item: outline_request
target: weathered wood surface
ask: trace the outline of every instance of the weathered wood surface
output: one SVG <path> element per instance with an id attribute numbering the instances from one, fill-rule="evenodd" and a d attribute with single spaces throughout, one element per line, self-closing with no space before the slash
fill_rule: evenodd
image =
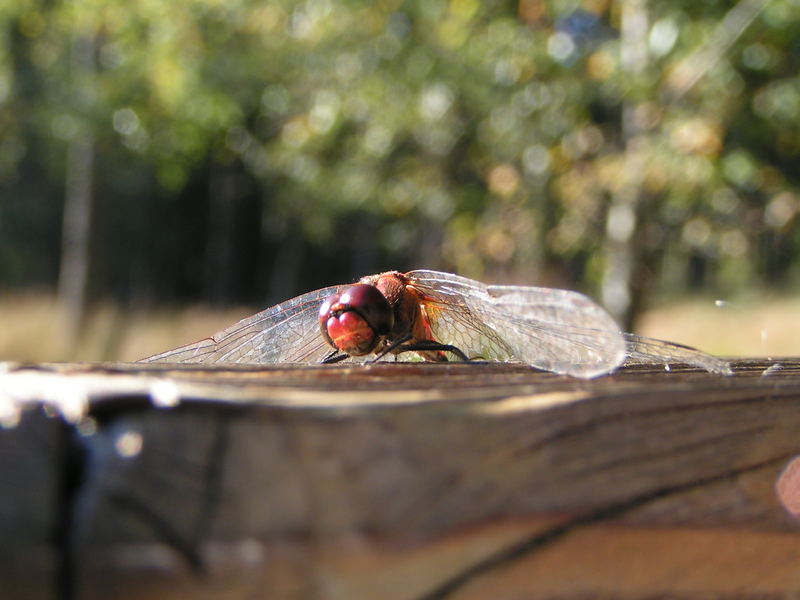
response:
<path id="1" fill-rule="evenodd" d="M 634 367 L 588 382 L 503 364 L 414 364 L 216 369 L 157 365 L 2 365 L 0 375 L 0 471 L 0 567 L 4 598 L 132 598 L 404 599 L 735 597 L 797 597 L 800 593 L 800 520 L 787 509 L 800 510 L 800 467 L 787 467 L 800 453 L 800 362 L 791 360 L 737 360 L 733 377 L 676 368 Z"/>

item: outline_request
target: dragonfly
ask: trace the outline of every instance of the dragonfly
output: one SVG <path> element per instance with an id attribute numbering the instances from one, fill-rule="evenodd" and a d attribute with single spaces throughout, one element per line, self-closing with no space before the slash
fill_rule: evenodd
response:
<path id="1" fill-rule="evenodd" d="M 367 362 L 391 356 L 398 360 L 416 360 L 442 362 L 453 360 L 519 362 L 544 370 L 580 378 L 591 378 L 613 372 L 625 363 L 683 363 L 715 373 L 731 374 L 727 361 L 687 346 L 623 332 L 612 317 L 589 297 L 574 291 L 542 287 L 491 285 L 450 273 L 428 270 L 416 270 L 404 273 L 393 271 L 362 277 L 357 283 L 331 286 L 303 294 L 244 319 L 205 339 L 142 359 L 147 362 L 204 363 L 245 363 L 249 364 Z"/>

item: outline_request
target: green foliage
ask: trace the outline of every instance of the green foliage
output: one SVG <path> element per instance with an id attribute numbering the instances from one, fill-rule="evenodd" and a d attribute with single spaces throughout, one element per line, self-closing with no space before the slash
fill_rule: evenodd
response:
<path id="1" fill-rule="evenodd" d="M 278 272 L 282 246 L 305 247 L 311 261 L 349 275 L 349 267 L 438 266 L 477 276 L 500 269 L 520 279 L 598 278 L 608 200 L 627 184 L 621 113 L 628 106 L 637 128 L 635 143 L 648 207 L 641 227 L 658 283 L 678 291 L 695 282 L 718 291 L 733 291 L 763 279 L 775 283 L 800 276 L 791 267 L 800 239 L 794 226 L 800 206 L 795 165 L 800 148 L 800 1 L 775 0 L 685 95 L 675 98 L 700 47 L 709 40 L 731 3 L 649 3 L 648 65 L 636 79 L 621 66 L 621 3 L 600 0 L 495 2 L 385 0 L 377 2 L 202 0 L 183 2 L 87 0 L 6 2 L 0 5 L 0 184 L 10 192 L 0 203 L 0 235 L 18 219 L 23 198 L 60 207 L 66 143 L 91 128 L 99 141 L 98 196 L 101 227 L 101 291 L 131 293 L 140 285 L 123 274 L 135 270 L 156 287 L 185 267 L 171 293 L 197 293 L 214 268 L 191 266 L 213 254 L 215 180 L 232 181 L 222 202 L 245 225 L 228 230 L 229 259 L 249 264 L 240 277 L 259 280 L 260 294 L 272 284 L 256 271 Z M 69 55 L 81 39 L 95 44 L 97 71 L 88 75 L 73 70 Z M 27 247 L 6 242 L 0 267 L 25 264 Z M 154 250 L 138 249 L 130 260 L 118 257 L 146 239 Z M 692 260 L 706 265 L 698 282 L 691 279 Z M 176 262 L 157 258 L 167 252 L 178 252 Z M 124 226 L 111 216 L 133 215 Z M 32 176 L 40 182 L 35 192 L 26 181 Z M 58 219 L 55 207 L 41 218 Z M 13 281 L 25 282 L 18 266 Z"/>

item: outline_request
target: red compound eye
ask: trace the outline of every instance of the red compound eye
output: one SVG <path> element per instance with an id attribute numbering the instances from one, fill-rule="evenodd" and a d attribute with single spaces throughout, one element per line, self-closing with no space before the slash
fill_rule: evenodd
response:
<path id="1" fill-rule="evenodd" d="M 390 331 L 393 324 L 393 314 L 392 309 L 385 297 L 373 286 L 365 284 L 356 284 L 340 294 L 327 299 L 320 307 L 319 319 L 322 333 L 330 344 L 344 353 L 357 356 L 368 354 L 376 347 L 382 337 Z"/>

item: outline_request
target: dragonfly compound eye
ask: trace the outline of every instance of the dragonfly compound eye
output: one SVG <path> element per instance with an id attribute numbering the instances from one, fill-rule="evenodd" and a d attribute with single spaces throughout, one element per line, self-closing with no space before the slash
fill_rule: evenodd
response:
<path id="1" fill-rule="evenodd" d="M 383 294 L 372 285 L 356 284 L 342 293 L 328 298 L 320 307 L 319 318 L 322 334 L 332 346 L 347 354 L 356 356 L 368 354 L 376 347 L 381 337 L 389 333 L 393 325 L 393 311 Z"/>

